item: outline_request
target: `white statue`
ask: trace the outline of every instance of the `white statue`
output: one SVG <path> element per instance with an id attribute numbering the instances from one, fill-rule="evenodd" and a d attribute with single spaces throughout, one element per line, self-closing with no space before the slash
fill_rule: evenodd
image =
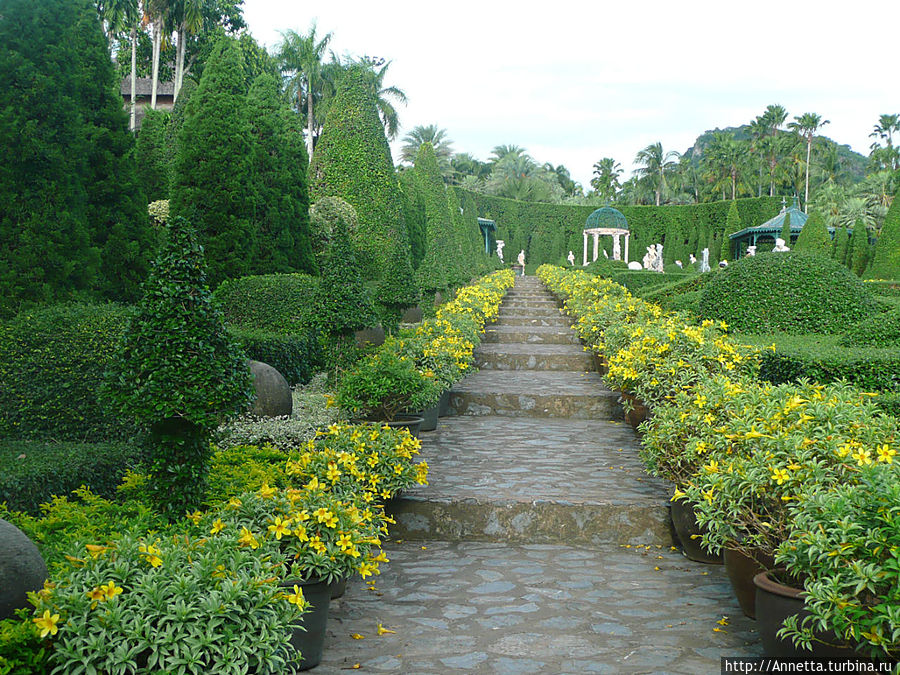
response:
<path id="1" fill-rule="evenodd" d="M 705 247 L 702 251 L 702 259 L 700 267 L 700 272 L 703 273 L 711 271 L 709 263 L 709 249 Z"/>
<path id="2" fill-rule="evenodd" d="M 656 250 L 655 263 L 654 270 L 660 273 L 664 273 L 663 244 L 657 244 L 655 248 Z"/>
<path id="3" fill-rule="evenodd" d="M 618 261 L 621 259 L 621 252 L 620 237 L 617 235 L 613 237 L 613 260 Z"/>
<path id="4" fill-rule="evenodd" d="M 568 254 L 567 258 L 568 262 L 569 260 L 570 266 L 574 266 L 575 258 L 573 251 L 570 250 Z"/>
<path id="5" fill-rule="evenodd" d="M 654 259 L 656 252 L 654 246 L 647 246 L 647 251 L 642 260 L 644 270 L 649 270 L 654 269 Z"/>
<path id="6" fill-rule="evenodd" d="M 756 245 L 751 245 L 747 247 L 746 256 L 755 256 L 757 247 Z"/>
<path id="7" fill-rule="evenodd" d="M 774 252 L 785 252 L 790 251 L 790 248 L 786 246 L 785 240 L 781 238 L 776 238 L 775 246 L 773 249 Z"/>
<path id="8" fill-rule="evenodd" d="M 603 255 L 605 259 L 609 259 L 609 256 L 605 249 L 603 249 Z"/>
<path id="9" fill-rule="evenodd" d="M 697 261 L 696 257 L 692 254 L 690 254 L 689 257 L 689 263 L 693 265 L 693 263 L 694 265 Z"/>
<path id="10" fill-rule="evenodd" d="M 505 240 L 496 240 L 496 251 L 499 259 L 501 263 L 504 263 L 503 256 L 503 249 L 505 245 Z"/>
<path id="11" fill-rule="evenodd" d="M 524 250 L 521 250 L 519 254 L 518 255 L 517 260 L 518 264 L 524 268 L 525 264 L 525 255 Z"/>
<path id="12" fill-rule="evenodd" d="M 639 271 L 643 269 L 644 269 L 641 263 L 636 261 L 632 261 L 628 263 L 628 269 L 634 271 Z"/>
<path id="13" fill-rule="evenodd" d="M 728 267 L 728 261 L 726 260 L 721 260 L 718 265 L 720 269 L 724 269 Z"/>
<path id="14" fill-rule="evenodd" d="M 675 264 L 679 269 L 683 269 L 683 264 L 681 260 L 674 260 Z"/>

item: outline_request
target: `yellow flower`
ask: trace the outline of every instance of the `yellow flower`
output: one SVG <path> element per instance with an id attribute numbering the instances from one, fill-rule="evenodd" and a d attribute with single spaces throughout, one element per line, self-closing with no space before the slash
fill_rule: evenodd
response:
<path id="1" fill-rule="evenodd" d="M 309 539 L 306 528 L 302 525 L 299 525 L 293 529 L 293 535 L 297 537 L 300 541 L 308 543 Z"/>
<path id="2" fill-rule="evenodd" d="M 302 610 L 307 608 L 308 604 L 304 597 L 303 590 L 296 585 L 293 585 L 293 593 L 285 596 L 286 600 L 297 607 Z"/>
<path id="3" fill-rule="evenodd" d="M 161 566 L 162 562 L 161 558 L 159 557 L 160 551 L 155 545 L 139 544 L 139 552 L 145 556 L 145 559 L 153 568 Z"/>
<path id="4" fill-rule="evenodd" d="M 86 548 L 92 558 L 95 559 L 107 551 L 109 547 L 105 546 L 91 544 L 87 544 Z"/>
<path id="5" fill-rule="evenodd" d="M 334 528 L 337 524 L 337 519 L 334 513 L 322 507 L 315 511 L 314 514 L 318 522 L 324 524 L 329 528 Z"/>
<path id="6" fill-rule="evenodd" d="M 33 621 L 41 631 L 40 636 L 42 639 L 48 635 L 56 635 L 58 632 L 58 623 L 60 618 L 59 614 L 51 614 L 49 610 L 45 610 L 42 616 L 33 619 Z"/>
<path id="7" fill-rule="evenodd" d="M 718 463 L 716 460 L 712 460 L 702 468 L 709 473 L 718 473 Z"/>
<path id="8" fill-rule="evenodd" d="M 315 536 L 309 540 L 310 548 L 312 548 L 317 552 L 321 554 L 325 554 L 327 552 L 327 548 L 322 541 L 320 537 Z"/>
<path id="9" fill-rule="evenodd" d="M 867 465 L 872 463 L 871 452 L 866 448 L 859 448 L 857 451 L 851 454 L 852 459 L 856 460 L 859 466 Z"/>
<path id="10" fill-rule="evenodd" d="M 337 481 L 341 475 L 341 471 L 337 468 L 337 464 L 334 462 L 328 462 L 328 468 L 326 474 L 326 478 L 333 483 Z"/>
<path id="11" fill-rule="evenodd" d="M 111 581 L 105 584 L 100 586 L 100 590 L 104 592 L 106 600 L 109 600 L 122 593 L 123 593 L 123 589 L 115 584 L 115 582 Z"/>
<path id="12" fill-rule="evenodd" d="M 280 541 L 283 536 L 290 533 L 289 525 L 291 524 L 291 519 L 283 519 L 279 516 L 275 518 L 274 523 L 269 525 L 268 530 L 273 533 L 276 539 Z"/>
<path id="13" fill-rule="evenodd" d="M 789 475 L 786 469 L 774 468 L 772 470 L 771 479 L 775 481 L 779 485 L 781 485 L 789 479 Z"/>
<path id="14" fill-rule="evenodd" d="M 194 523 L 195 525 L 198 524 L 202 517 L 202 511 L 197 510 L 192 513 L 187 513 L 186 517 Z"/>
<path id="15" fill-rule="evenodd" d="M 310 491 L 315 491 L 321 489 L 322 487 L 317 478 L 315 476 L 303 487 Z"/>
<path id="16" fill-rule="evenodd" d="M 261 487 L 259 491 L 259 496 L 264 499 L 268 499 L 273 497 L 277 492 L 277 488 L 270 487 L 266 482 Z"/>
<path id="17" fill-rule="evenodd" d="M 229 499 L 227 504 L 228 508 L 236 510 L 242 506 L 241 500 L 237 497 L 233 497 Z"/>
<path id="18" fill-rule="evenodd" d="M 220 519 L 216 519 L 212 525 L 210 532 L 213 535 L 217 534 L 226 528 L 224 522 Z"/>
<path id="19" fill-rule="evenodd" d="M 93 609 L 97 606 L 98 602 L 106 601 L 106 594 L 100 587 L 96 587 L 86 593 L 87 597 L 92 600 L 91 607 Z"/>
<path id="20" fill-rule="evenodd" d="M 876 448 L 877 455 L 877 461 L 885 463 L 892 463 L 893 457 L 897 454 L 896 450 L 891 448 L 886 444 L 881 445 Z"/>
<path id="21" fill-rule="evenodd" d="M 248 528 L 244 526 L 241 530 L 240 536 L 238 540 L 241 546 L 248 546 L 255 551 L 259 546 L 259 542 Z"/>
<path id="22" fill-rule="evenodd" d="M 378 569 L 378 565 L 371 562 L 362 562 L 358 568 L 358 572 L 363 579 L 374 574 L 377 574 Z"/>

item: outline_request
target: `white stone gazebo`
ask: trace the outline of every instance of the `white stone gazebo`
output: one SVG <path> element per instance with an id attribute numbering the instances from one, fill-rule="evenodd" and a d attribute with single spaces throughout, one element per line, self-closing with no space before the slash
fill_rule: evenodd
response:
<path id="1" fill-rule="evenodd" d="M 609 206 L 605 206 L 592 212 L 588 217 L 583 232 L 583 266 L 588 265 L 588 236 L 593 235 L 593 261 L 598 260 L 599 246 L 599 236 L 606 235 L 613 237 L 613 260 L 621 260 L 628 261 L 629 242 L 630 234 L 625 216 L 618 210 Z M 623 235 L 625 239 L 624 259 L 621 254 L 621 239 Z"/>

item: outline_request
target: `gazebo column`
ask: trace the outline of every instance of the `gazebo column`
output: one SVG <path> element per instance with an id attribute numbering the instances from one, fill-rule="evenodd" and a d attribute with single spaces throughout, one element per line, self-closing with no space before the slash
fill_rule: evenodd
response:
<path id="1" fill-rule="evenodd" d="M 630 233 L 625 233 L 625 245 L 624 260 L 627 264 L 629 261 L 629 245 Z"/>
<path id="2" fill-rule="evenodd" d="M 618 261 L 621 259 L 621 238 L 620 234 L 613 234 L 613 260 Z"/>
<path id="3" fill-rule="evenodd" d="M 599 233 L 594 232 L 593 235 L 593 261 L 596 261 L 598 259 L 599 237 Z"/>
<path id="4" fill-rule="evenodd" d="M 587 266 L 588 262 L 587 260 L 588 252 L 588 234 L 585 230 L 583 233 L 583 266 Z"/>

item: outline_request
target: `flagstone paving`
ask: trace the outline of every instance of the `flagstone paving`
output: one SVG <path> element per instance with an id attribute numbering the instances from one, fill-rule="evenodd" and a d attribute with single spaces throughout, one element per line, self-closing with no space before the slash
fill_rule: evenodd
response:
<path id="1" fill-rule="evenodd" d="M 450 398 L 451 416 L 440 420 L 437 431 L 422 434 L 422 457 L 430 464 L 429 485 L 410 490 L 388 505 L 397 522 L 385 547 L 390 560 L 372 589 L 356 578 L 331 609 L 325 655 L 316 673 L 360 672 L 417 674 L 446 673 L 719 673 L 721 656 L 758 656 L 761 652 L 752 622 L 741 614 L 722 568 L 688 561 L 675 546 L 667 515 L 669 486 L 645 474 L 638 456 L 638 438 L 623 420 L 617 395 L 606 388 L 578 343 L 569 318 L 559 313 L 558 304 L 535 277 L 518 277 L 475 356 L 481 370 L 455 385 Z"/>

